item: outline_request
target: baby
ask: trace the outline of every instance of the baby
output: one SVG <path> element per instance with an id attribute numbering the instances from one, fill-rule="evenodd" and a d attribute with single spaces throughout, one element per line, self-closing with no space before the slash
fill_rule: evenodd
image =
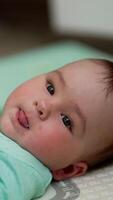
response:
<path id="1" fill-rule="evenodd" d="M 88 168 L 112 156 L 113 154 L 113 77 L 113 64 L 111 61 L 91 59 L 86 59 L 69 64 L 57 70 L 38 76 L 37 76 L 21 85 L 10 95 L 4 107 L 4 110 L 0 119 L 0 129 L 2 133 L 2 137 L 6 137 L 7 140 L 13 141 L 17 148 L 26 149 L 25 153 L 37 158 L 34 162 L 37 160 L 43 169 L 43 175 L 42 179 L 46 178 L 46 188 L 49 184 L 53 176 L 54 180 L 63 180 L 75 176 L 79 176 L 85 174 Z M 38 197 L 38 195 L 33 194 L 27 198 L 17 198 L 23 200 Z M 32 180 L 29 180 L 29 174 L 28 179 L 25 184 L 26 185 L 28 180 L 30 187 L 32 184 Z M 23 162 L 27 159 L 23 157 Z M 35 192 L 39 190 L 37 187 Z"/>

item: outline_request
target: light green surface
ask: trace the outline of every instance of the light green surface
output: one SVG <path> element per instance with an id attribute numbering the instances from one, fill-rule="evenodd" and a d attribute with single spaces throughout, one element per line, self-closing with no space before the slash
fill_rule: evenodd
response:
<path id="1" fill-rule="evenodd" d="M 52 177 L 51 173 L 46 166 L 45 166 L 37 159 L 31 154 L 22 148 L 17 144 L 13 141 L 4 135 L 0 132 L 0 200 L 29 200 L 42 196 L 45 192 L 52 179 Z"/>
<path id="2" fill-rule="evenodd" d="M 93 58 L 105 58 L 113 60 L 113 56 L 108 55 L 90 47 L 86 46 L 81 43 L 69 41 L 57 43 L 54 44 L 40 49 L 36 49 L 12 56 L 5 58 L 0 59 L 0 109 L 2 108 L 7 97 L 14 88 L 24 81 L 38 74 L 54 69 L 63 65 L 69 62 L 71 62 L 79 59 L 92 57 Z"/>

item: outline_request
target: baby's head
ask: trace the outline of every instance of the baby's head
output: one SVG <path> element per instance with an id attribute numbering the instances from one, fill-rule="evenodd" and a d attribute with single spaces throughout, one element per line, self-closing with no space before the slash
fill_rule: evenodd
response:
<path id="1" fill-rule="evenodd" d="M 106 61 L 90 59 L 91 60 L 83 60 L 72 63 L 58 69 L 58 70 L 47 73 L 34 78 L 26 82 L 17 88 L 9 97 L 5 105 L 0 121 L 1 131 L 5 133 L 9 137 L 15 141 L 21 146 L 29 151 L 46 165 L 52 172 L 55 179 L 60 180 L 74 176 L 82 175 L 87 171 L 88 167 L 93 165 L 111 156 L 113 152 L 113 95 L 112 91 L 113 87 L 113 63 Z"/>

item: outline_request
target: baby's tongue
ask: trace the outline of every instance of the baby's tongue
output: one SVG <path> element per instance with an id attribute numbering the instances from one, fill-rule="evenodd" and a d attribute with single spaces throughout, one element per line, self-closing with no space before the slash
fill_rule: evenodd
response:
<path id="1" fill-rule="evenodd" d="M 20 110 L 19 113 L 19 121 L 23 127 L 24 126 L 25 128 L 29 128 L 29 125 L 28 120 L 24 112 L 25 111 Z"/>

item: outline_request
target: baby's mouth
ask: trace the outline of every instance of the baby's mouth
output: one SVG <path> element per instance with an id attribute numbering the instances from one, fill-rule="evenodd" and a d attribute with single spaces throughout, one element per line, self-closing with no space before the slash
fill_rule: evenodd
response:
<path id="1" fill-rule="evenodd" d="M 17 119 L 20 125 L 25 128 L 28 129 L 29 129 L 29 123 L 28 118 L 26 114 L 23 110 L 19 108 L 18 112 L 17 113 Z"/>

